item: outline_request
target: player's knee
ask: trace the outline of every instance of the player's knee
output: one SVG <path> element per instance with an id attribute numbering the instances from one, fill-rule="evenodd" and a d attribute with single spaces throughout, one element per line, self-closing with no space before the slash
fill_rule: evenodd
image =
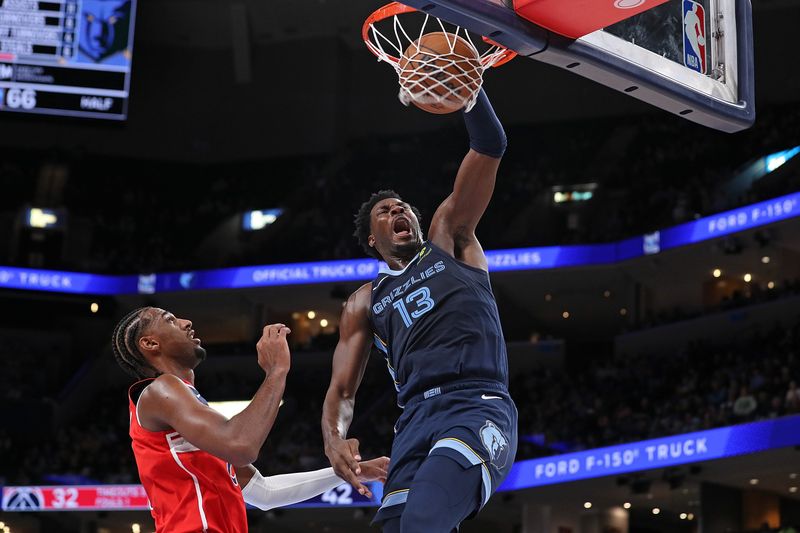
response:
<path id="1" fill-rule="evenodd" d="M 479 466 L 465 468 L 450 458 L 442 456 L 430 456 L 415 476 L 401 519 L 401 532 L 408 533 L 423 531 L 433 533 L 450 533 L 466 518 L 478 510 L 481 499 L 481 478 Z"/>
<path id="2" fill-rule="evenodd" d="M 414 485 L 407 501 L 402 515 L 400 533 L 409 533 L 423 531 L 433 533 L 449 533 L 460 523 L 461 517 L 453 516 L 448 494 L 444 487 L 435 482 L 429 481 L 417 481 Z"/>
<path id="3" fill-rule="evenodd" d="M 383 522 L 382 529 L 382 533 L 400 533 L 401 530 L 400 525 L 401 520 L 399 516 L 395 518 L 389 519 Z"/>

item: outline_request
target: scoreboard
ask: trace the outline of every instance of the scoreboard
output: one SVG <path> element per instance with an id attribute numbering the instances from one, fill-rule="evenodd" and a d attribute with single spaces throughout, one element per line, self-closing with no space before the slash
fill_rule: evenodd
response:
<path id="1" fill-rule="evenodd" d="M 0 0 L 0 112 L 32 113 L 122 120 L 126 119 L 130 80 L 135 10 L 135 0 Z"/>
<path id="2" fill-rule="evenodd" d="M 84 485 L 82 486 L 5 486 L 0 493 L 0 511 L 9 512 L 71 511 L 127 511 L 150 510 L 149 501 L 142 485 Z M 372 499 L 357 493 L 349 484 L 343 484 L 305 501 L 288 507 L 295 508 L 379 507 L 383 494 L 383 484 L 371 481 L 368 485 L 372 494 Z"/>

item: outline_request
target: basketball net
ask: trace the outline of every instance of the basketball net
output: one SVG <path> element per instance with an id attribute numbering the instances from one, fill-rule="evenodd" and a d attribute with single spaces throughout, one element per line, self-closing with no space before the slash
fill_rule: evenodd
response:
<path id="1" fill-rule="evenodd" d="M 481 54 L 470 32 L 460 26 L 450 25 L 449 30 L 439 18 L 426 14 L 419 30 L 414 30 L 413 37 L 400 21 L 399 15 L 417 11 L 395 1 L 380 8 L 367 18 L 362 29 L 362 35 L 368 48 L 378 59 L 391 65 L 397 74 L 400 84 L 399 99 L 406 107 L 413 101 L 426 104 L 451 102 L 460 100 L 465 102 L 464 111 L 470 111 L 474 105 L 481 88 L 485 69 L 494 66 L 499 66 L 513 59 L 516 53 L 484 37 L 479 41 L 485 49 Z M 442 31 L 447 37 L 449 52 L 440 56 L 427 50 L 419 54 L 420 48 L 417 44 L 423 35 L 432 31 Z M 455 51 L 458 37 L 464 38 L 475 54 L 470 57 L 459 54 Z M 409 53 L 413 60 L 404 62 L 402 68 L 400 59 L 412 44 L 417 45 Z M 376 23 L 391 18 L 391 25 L 382 31 L 376 27 Z"/>

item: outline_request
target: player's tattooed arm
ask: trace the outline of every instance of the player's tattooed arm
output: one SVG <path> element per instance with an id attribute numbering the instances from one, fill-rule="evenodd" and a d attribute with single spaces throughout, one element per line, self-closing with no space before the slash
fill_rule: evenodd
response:
<path id="1" fill-rule="evenodd" d="M 491 199 L 501 158 L 506 146 L 505 134 L 486 96 L 482 90 L 476 105 L 469 113 L 465 113 L 465 122 L 470 135 L 470 149 L 463 160 L 456 176 L 453 192 L 447 197 L 434 214 L 429 232 L 429 240 L 458 259 L 472 266 L 486 270 L 488 266 L 485 256 L 475 234 L 475 230 Z"/>
<path id="2" fill-rule="evenodd" d="M 333 358 L 331 381 L 323 404 L 322 427 L 326 455 L 337 475 L 352 485 L 359 493 L 372 497 L 368 487 L 359 480 L 361 471 L 358 439 L 353 438 L 347 439 L 347 432 L 352 421 L 356 392 L 362 380 L 369 356 L 372 342 L 372 335 L 368 315 L 372 285 L 368 282 L 350 296 L 342 312 L 339 328 L 340 338 L 335 350 Z"/>

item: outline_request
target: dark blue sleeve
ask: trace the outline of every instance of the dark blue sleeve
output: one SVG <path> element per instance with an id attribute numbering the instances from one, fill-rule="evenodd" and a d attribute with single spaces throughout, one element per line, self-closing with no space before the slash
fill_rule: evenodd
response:
<path id="1" fill-rule="evenodd" d="M 470 139 L 470 147 L 477 152 L 499 159 L 504 154 L 507 144 L 507 139 L 503 128 L 494 111 L 484 90 L 481 88 L 474 107 L 468 112 L 463 113 L 465 123 Z"/>

